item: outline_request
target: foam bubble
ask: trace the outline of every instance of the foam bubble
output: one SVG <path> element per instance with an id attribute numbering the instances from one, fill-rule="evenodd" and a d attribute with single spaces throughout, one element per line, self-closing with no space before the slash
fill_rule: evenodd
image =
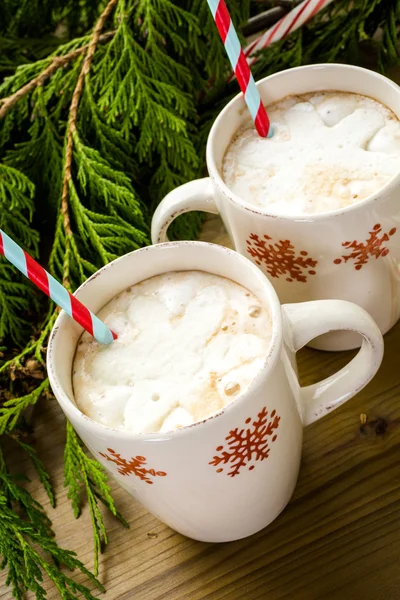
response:
<path id="1" fill-rule="evenodd" d="M 260 306 L 251 306 L 249 309 L 249 316 L 253 318 L 256 318 L 260 316 L 262 310 Z"/>
<path id="2" fill-rule="evenodd" d="M 227 396 L 232 396 L 237 394 L 240 390 L 240 384 L 236 382 L 232 381 L 225 386 L 224 391 Z"/>

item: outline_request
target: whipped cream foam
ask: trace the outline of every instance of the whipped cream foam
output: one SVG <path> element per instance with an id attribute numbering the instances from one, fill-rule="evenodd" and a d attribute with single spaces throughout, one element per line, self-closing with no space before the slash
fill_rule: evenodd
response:
<path id="1" fill-rule="evenodd" d="M 132 286 L 109 302 L 97 315 L 118 334 L 118 339 L 108 346 L 100 345 L 85 331 L 78 344 L 73 367 L 73 385 L 76 404 L 81 411 L 93 420 L 113 428 L 134 432 L 165 432 L 194 423 L 215 413 L 245 392 L 263 366 L 271 343 L 272 325 L 269 313 L 257 298 L 246 289 L 228 279 L 199 271 L 182 271 L 165 273 Z"/>
<path id="2" fill-rule="evenodd" d="M 345 92 L 327 91 L 287 97 L 267 107 L 274 133 L 272 138 L 260 138 L 250 120 L 239 129 L 226 152 L 223 163 L 222 176 L 228 187 L 237 195 L 249 203 L 277 215 L 298 215 L 320 213 L 343 208 L 366 198 L 379 190 L 400 172 L 400 123 L 393 113 L 379 102 L 364 96 Z"/>

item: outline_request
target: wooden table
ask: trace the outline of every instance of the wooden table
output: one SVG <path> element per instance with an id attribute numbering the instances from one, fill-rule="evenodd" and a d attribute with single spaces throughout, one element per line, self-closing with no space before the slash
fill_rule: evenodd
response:
<path id="1" fill-rule="evenodd" d="M 359 395 L 334 412 L 305 430 L 303 460 L 297 487 L 289 506 L 269 527 L 254 536 L 237 542 L 215 545 L 192 541 L 173 531 L 153 517 L 113 482 L 113 493 L 119 507 L 130 524 L 129 531 L 107 514 L 106 519 L 110 542 L 100 562 L 100 578 L 107 590 L 103 600 L 284 600 L 399 600 L 400 594 L 400 324 L 385 336 L 386 354 L 379 374 Z M 38 452 L 50 469 L 57 494 L 57 510 L 51 509 L 38 483 L 31 484 L 36 496 L 48 509 L 60 545 L 75 550 L 86 566 L 93 567 L 91 525 L 87 508 L 79 519 L 75 521 L 63 484 L 64 417 L 55 401 L 41 401 L 35 425 Z M 302 384 L 309 384 L 329 375 L 347 362 L 354 353 L 323 353 L 307 349 L 298 353 Z M 206 223 L 203 239 L 229 244 L 219 218 L 214 217 Z M 29 464 L 23 457 L 15 456 L 15 468 L 33 474 Z M 11 592 L 4 587 L 4 577 L 0 592 L 0 600 L 11 600 Z M 48 600 L 59 598 L 58 593 L 49 585 Z"/>

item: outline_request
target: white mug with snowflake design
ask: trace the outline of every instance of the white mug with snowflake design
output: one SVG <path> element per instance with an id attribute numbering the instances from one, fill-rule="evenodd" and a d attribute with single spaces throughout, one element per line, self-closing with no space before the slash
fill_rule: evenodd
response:
<path id="1" fill-rule="evenodd" d="M 166 433 L 132 433 L 107 427 L 88 418 L 75 406 L 72 379 L 73 359 L 82 328 L 64 313 L 58 317 L 49 341 L 47 364 L 51 387 L 65 414 L 92 453 L 118 482 L 153 514 L 180 533 L 201 541 L 220 542 L 234 540 L 253 534 L 268 525 L 286 506 L 295 486 L 299 470 L 303 427 L 320 418 L 353 396 L 375 375 L 382 359 L 383 343 L 379 329 L 364 309 L 344 301 L 329 300 L 281 306 L 272 285 L 259 269 L 247 259 L 234 251 L 220 246 L 198 242 L 178 242 L 157 245 L 133 252 L 111 263 L 92 276 L 76 294 L 94 313 L 125 289 L 143 280 L 168 271 L 199 270 L 232 279 L 256 295 L 269 311 L 273 324 L 271 345 L 263 367 L 247 391 L 218 413 L 200 422 Z M 350 364 L 334 375 L 315 385 L 300 388 L 295 369 L 295 352 L 314 337 L 336 329 L 357 331 L 363 338 L 362 348 Z"/>
<path id="2" fill-rule="evenodd" d="M 302 216 L 269 215 L 266 209 L 259 208 L 231 192 L 221 177 L 223 158 L 230 142 L 248 113 L 241 93 L 223 109 L 212 127 L 207 144 L 207 164 L 210 177 L 190 182 L 174 190 L 163 199 L 154 216 L 152 226 L 152 243 L 167 241 L 167 227 L 180 214 L 194 210 L 220 214 L 226 227 L 234 248 L 257 264 L 272 282 L 282 303 L 337 298 L 352 301 L 366 309 L 373 317 L 384 334 L 397 322 L 400 315 L 400 174 L 376 193 L 361 201 L 339 210 Z M 301 94 L 325 90 L 336 90 L 356 93 L 374 98 L 389 108 L 400 119 L 400 88 L 386 77 L 359 67 L 335 64 L 321 64 L 301 67 L 283 71 L 259 81 L 257 85 L 264 103 L 270 104 L 292 94 Z M 339 350 L 358 347 L 361 339 L 348 332 L 340 332 L 322 337 L 310 345 L 327 350 Z"/>

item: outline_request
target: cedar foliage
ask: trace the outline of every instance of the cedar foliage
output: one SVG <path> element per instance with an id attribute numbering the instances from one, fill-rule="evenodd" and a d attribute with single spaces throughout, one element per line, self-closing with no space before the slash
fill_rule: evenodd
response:
<path id="1" fill-rule="evenodd" d="M 169 190 L 199 175 L 204 167 L 204 147 L 209 128 L 218 111 L 237 91 L 237 82 L 226 83 L 230 68 L 205 0 L 3 0 L 0 9 L 0 227 L 40 261 L 72 291 L 97 269 L 118 256 L 149 243 L 150 219 L 156 205 Z M 0 257 L 0 541 L 1 567 L 8 569 L 7 582 L 17 599 L 28 589 L 44 599 L 43 573 L 52 579 L 62 598 L 93 598 L 90 588 L 101 585 L 71 551 L 60 549 L 52 537 L 49 518 L 24 487 L 24 480 L 11 475 L 2 446 L 11 438 L 30 458 L 53 506 L 54 500 L 49 474 L 34 449 L 22 436 L 25 410 L 50 394 L 43 367 L 47 339 L 57 314 L 52 303 L 41 297 L 28 282 Z M 367 46 L 381 72 L 398 61 L 398 28 L 400 21 L 399 0 L 336 0 L 304 27 L 260 53 L 253 69 L 256 78 L 303 63 L 339 61 L 361 64 Z M 65 454 L 65 481 L 75 517 L 80 515 L 82 490 L 86 495 L 93 524 L 96 574 L 98 554 L 108 541 L 99 501 L 126 525 L 115 506 L 103 467 L 87 455 L 71 425 L 67 423 Z M 280 1 L 226 0 L 238 30 L 253 15 Z M 196 238 L 202 221 L 199 214 L 182 215 L 173 226 L 172 238 Z M 63 565 L 86 573 L 89 587 L 77 584 L 59 568 Z"/>

